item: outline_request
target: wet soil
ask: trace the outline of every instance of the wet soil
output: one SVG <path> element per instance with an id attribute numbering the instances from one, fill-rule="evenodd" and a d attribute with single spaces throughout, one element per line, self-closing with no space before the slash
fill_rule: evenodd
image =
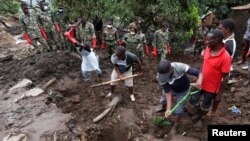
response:
<path id="1" fill-rule="evenodd" d="M 241 84 L 246 81 L 247 75 L 240 73 L 232 73 L 232 77 L 238 80 L 238 82 L 227 86 L 226 90 L 216 116 L 210 118 L 206 117 L 194 125 L 191 120 L 191 116 L 194 110 L 187 102 L 187 109 L 181 126 L 177 132 L 177 136 L 171 136 L 169 132 L 173 126 L 174 116 L 170 119 L 172 125 L 165 128 L 156 127 L 152 122 L 153 115 L 159 115 L 163 116 L 163 113 L 156 113 L 155 109 L 159 102 L 161 89 L 156 80 L 156 60 L 149 58 L 143 62 L 143 76 L 134 78 L 134 93 L 136 98 L 136 102 L 131 102 L 129 98 L 128 91 L 122 83 L 116 88 L 115 95 L 120 95 L 123 97 L 121 102 L 117 106 L 106 118 L 97 123 L 93 123 L 93 119 L 101 113 L 107 106 L 111 99 L 104 96 L 109 93 L 110 86 L 107 85 L 91 88 L 91 85 L 110 80 L 110 76 L 113 68 L 104 50 L 99 50 L 98 53 L 100 57 L 100 66 L 103 72 L 102 78 L 98 78 L 93 72 L 91 75 L 91 80 L 87 82 L 83 81 L 80 68 L 81 60 L 67 51 L 54 52 L 37 54 L 32 54 L 20 60 L 15 59 L 0 63 L 0 98 L 1 96 L 0 105 L 0 138 L 9 133 L 14 132 L 23 132 L 29 135 L 29 140 L 39 140 L 50 141 L 54 140 L 61 141 L 125 141 L 129 140 L 144 141 L 149 141 L 178 140 L 182 141 L 187 140 L 191 141 L 196 140 L 204 141 L 207 140 L 207 125 L 212 124 L 249 124 L 250 116 L 249 110 L 250 106 L 249 90 Z M 22 100 L 18 103 L 13 103 L 13 99 L 23 92 L 10 93 L 7 91 L 19 81 L 25 78 L 32 80 L 33 84 L 31 87 L 40 87 L 54 77 L 58 80 L 48 88 L 44 94 L 34 98 L 29 98 Z M 182 53 L 172 54 L 169 60 L 186 63 L 191 66 L 199 68 L 202 62 L 200 58 L 194 59 L 188 55 Z M 241 109 L 242 114 L 236 115 L 227 109 L 234 105 Z M 192 81 L 196 78 L 190 77 Z M 185 133 L 184 137 L 180 136 Z"/>

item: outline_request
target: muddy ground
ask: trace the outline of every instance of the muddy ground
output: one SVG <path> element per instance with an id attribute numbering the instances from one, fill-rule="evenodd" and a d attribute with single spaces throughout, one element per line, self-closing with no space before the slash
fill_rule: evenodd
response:
<path id="1" fill-rule="evenodd" d="M 242 85 L 246 80 L 247 75 L 242 71 L 235 71 L 231 76 L 239 81 L 238 82 L 227 86 L 226 90 L 216 116 L 212 117 L 206 117 L 196 124 L 192 124 L 191 117 L 193 110 L 189 104 L 187 104 L 187 110 L 181 126 L 176 135 L 169 135 L 172 125 L 166 128 L 155 127 L 152 122 L 152 116 L 160 114 L 155 113 L 155 109 L 159 102 L 161 90 L 156 80 L 156 60 L 148 58 L 144 60 L 143 71 L 143 76 L 134 79 L 134 90 L 136 101 L 131 103 L 126 87 L 125 89 L 122 84 L 116 90 L 116 95 L 122 95 L 123 99 L 112 112 L 104 119 L 97 123 L 93 123 L 93 119 L 101 113 L 107 106 L 111 99 L 105 97 L 109 92 L 109 85 L 92 88 L 89 86 L 99 83 L 110 80 L 110 75 L 112 70 L 112 66 L 104 50 L 99 50 L 100 60 L 100 66 L 103 72 L 103 78 L 98 78 L 93 72 L 89 82 L 84 82 L 81 77 L 81 72 L 80 68 L 81 60 L 67 51 L 54 52 L 37 54 L 31 47 L 24 45 L 21 46 L 24 50 L 18 50 L 20 45 L 16 45 L 11 41 L 3 44 L 6 46 L 1 46 L 1 53 L 5 52 L 13 55 L 12 59 L 8 59 L 0 62 L 0 139 L 11 133 L 25 133 L 30 141 L 38 140 L 45 141 L 124 141 L 128 140 L 143 141 L 161 141 L 165 140 L 184 141 L 203 141 L 207 140 L 207 125 L 212 124 L 249 124 L 250 116 L 249 110 L 250 106 L 249 88 L 247 88 Z M 40 87 L 55 76 L 56 82 L 47 88 L 44 93 L 36 97 L 29 97 L 21 100 L 15 104 L 14 99 L 27 90 L 34 87 Z M 193 60 L 190 55 L 185 55 L 181 52 L 172 55 L 169 60 L 183 62 L 195 67 L 199 68 L 202 62 L 200 58 Z M 29 79 L 34 83 L 30 86 L 14 92 L 9 92 L 9 89 L 24 78 Z M 243 112 L 237 116 L 227 109 L 235 104 Z M 22 57 L 16 57 L 17 54 L 21 54 L 28 50 Z M 4 31 L 4 35 L 9 36 L 8 31 Z M 174 116 L 169 120 L 173 123 Z M 0 44 L 4 42 L 2 39 Z"/>

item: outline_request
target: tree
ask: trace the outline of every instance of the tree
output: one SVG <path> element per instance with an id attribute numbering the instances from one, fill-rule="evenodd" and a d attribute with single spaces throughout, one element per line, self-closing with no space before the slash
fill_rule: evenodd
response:
<path id="1" fill-rule="evenodd" d="M 10 14 L 13 15 L 17 13 L 18 13 L 20 7 L 18 6 L 20 5 L 19 0 L 1 0 L 0 3 L 0 14 L 2 15 L 6 15 Z"/>
<path id="2" fill-rule="evenodd" d="M 237 6 L 239 5 L 243 5 L 249 3 L 249 0 L 199 0 L 199 9 L 201 14 L 204 14 L 209 10 L 213 11 L 218 17 L 222 18 L 226 18 L 229 13 L 230 13 L 231 7 Z"/>

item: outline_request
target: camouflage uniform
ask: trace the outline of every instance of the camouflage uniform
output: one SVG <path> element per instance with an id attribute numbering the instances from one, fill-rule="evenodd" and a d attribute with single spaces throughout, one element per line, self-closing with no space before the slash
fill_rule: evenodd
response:
<path id="1" fill-rule="evenodd" d="M 142 58 L 146 55 L 144 53 L 145 49 L 144 51 L 144 46 L 147 45 L 146 37 L 145 34 L 144 35 L 141 31 L 139 34 L 140 42 L 139 54 L 138 55 L 140 56 L 138 56 L 141 61 L 142 61 Z"/>
<path id="2" fill-rule="evenodd" d="M 69 23 L 69 19 L 66 13 L 67 12 L 60 12 L 56 11 L 54 14 L 54 18 L 55 22 L 57 22 L 59 24 L 60 28 L 60 32 L 55 32 L 57 33 L 56 36 L 57 34 L 56 38 L 57 42 L 59 42 L 62 49 L 64 49 L 68 47 L 69 46 L 71 45 L 69 44 L 68 43 L 66 39 L 65 40 L 64 32 L 66 32 L 68 23 Z"/>
<path id="3" fill-rule="evenodd" d="M 197 33 L 196 42 L 194 48 L 194 55 L 195 57 L 196 53 L 199 53 L 200 54 L 203 48 L 204 50 L 205 46 L 205 38 L 208 32 L 208 28 L 200 26 L 198 29 Z"/>
<path id="4" fill-rule="evenodd" d="M 154 33 L 154 37 L 152 45 L 157 48 L 157 60 L 160 61 L 163 59 L 166 59 L 166 56 L 168 52 L 167 51 L 166 47 L 169 42 L 169 32 L 167 31 L 164 32 L 160 29 L 158 30 Z"/>
<path id="5" fill-rule="evenodd" d="M 79 25 L 77 30 L 76 31 L 76 37 L 80 42 L 84 42 L 86 44 L 90 44 L 88 45 L 92 46 L 91 42 L 93 38 L 96 38 L 94 27 L 92 23 L 88 22 L 87 22 L 83 25 L 82 23 Z"/>
<path id="6" fill-rule="evenodd" d="M 38 48 L 38 46 L 37 41 L 44 46 L 47 46 L 47 44 L 45 40 L 40 36 L 40 32 L 38 27 L 37 24 L 36 15 L 34 14 L 35 12 L 31 9 L 29 9 L 30 16 L 28 16 L 22 13 L 21 15 L 20 13 L 19 20 L 22 26 L 23 30 L 24 31 L 28 34 L 32 42 L 32 45 L 37 48 Z"/>
<path id="7" fill-rule="evenodd" d="M 131 35 L 133 34 L 128 33 L 126 34 L 125 34 L 122 40 L 127 44 L 126 50 L 135 54 L 138 56 L 138 52 L 141 48 L 142 45 L 141 44 L 140 36 L 137 34 Z"/>
<path id="8" fill-rule="evenodd" d="M 46 34 L 48 38 L 47 43 L 49 46 L 52 51 L 54 47 L 55 49 L 56 44 L 55 37 L 56 33 L 55 35 L 55 29 L 54 25 L 53 18 L 51 11 L 47 10 L 49 11 L 43 11 L 39 10 L 41 11 L 37 14 L 38 18 L 37 16 L 39 27 L 44 27 L 45 29 Z"/>
<path id="9" fill-rule="evenodd" d="M 115 48 L 117 45 L 117 41 L 119 38 L 119 34 L 118 36 L 117 29 L 114 27 L 113 27 L 110 29 L 106 27 L 105 27 L 103 31 L 102 39 L 105 41 L 105 45 L 107 48 L 109 54 L 109 58 L 111 57 L 113 53 Z"/>

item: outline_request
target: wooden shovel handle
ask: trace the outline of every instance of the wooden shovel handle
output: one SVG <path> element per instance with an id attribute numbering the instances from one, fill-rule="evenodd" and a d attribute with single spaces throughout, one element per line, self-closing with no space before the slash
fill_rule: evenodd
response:
<path id="1" fill-rule="evenodd" d="M 108 84 L 115 82 L 122 81 L 121 79 L 117 79 L 115 80 L 109 81 L 98 84 L 93 85 L 90 87 L 94 87 Z M 135 77 L 141 75 L 139 74 L 135 74 L 133 75 L 122 78 L 124 79 L 122 80 Z"/>

